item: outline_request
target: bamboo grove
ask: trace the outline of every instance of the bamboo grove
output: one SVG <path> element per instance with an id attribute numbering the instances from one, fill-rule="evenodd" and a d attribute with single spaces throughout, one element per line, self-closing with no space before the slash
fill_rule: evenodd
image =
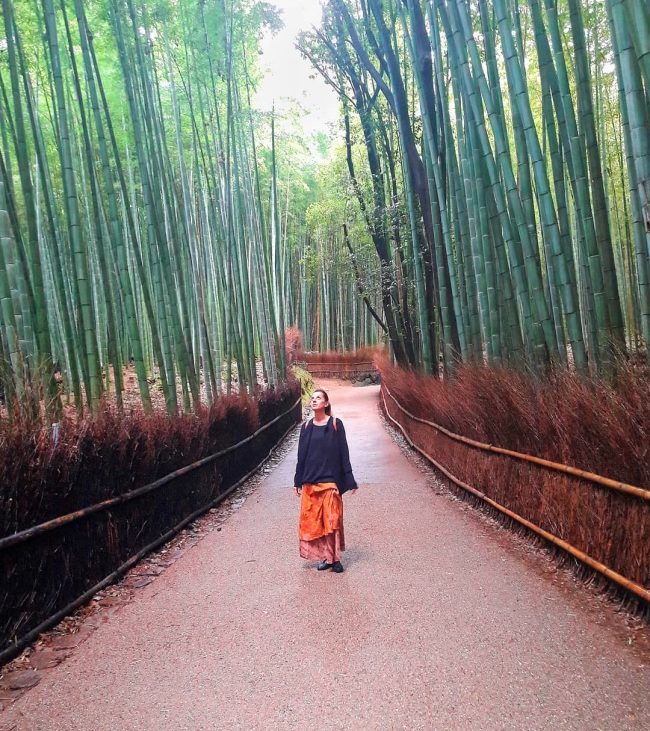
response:
<path id="1" fill-rule="evenodd" d="M 0 277 L 2 386 L 8 406 L 44 398 L 52 419 L 60 412 L 60 380 L 77 408 L 92 407 L 109 391 L 121 406 L 124 368 L 133 365 L 144 409 L 151 410 L 153 380 L 162 391 L 168 411 L 191 408 L 238 383 L 238 388 L 253 389 L 263 375 L 272 386 L 285 375 L 284 330 L 288 260 L 283 245 L 273 123 L 260 153 L 259 128 L 250 102 L 259 32 L 278 23 L 277 15 L 267 4 L 233 0 L 140 3 L 135 0 L 109 0 L 90 4 L 79 0 L 2 0 L 4 40 L 0 58 Z"/>
<path id="2" fill-rule="evenodd" d="M 372 280 L 373 271 L 362 280 L 355 254 L 348 257 L 342 229 L 337 230 L 333 227 L 313 238 L 306 236 L 295 260 L 295 272 L 294 295 L 297 299 L 296 310 L 296 321 L 301 334 L 302 345 L 305 350 L 321 352 L 332 351 L 354 351 L 362 347 L 375 344 L 384 325 L 377 311 L 376 298 L 370 295 L 362 281 Z"/>
<path id="3" fill-rule="evenodd" d="M 616 352 L 647 352 L 650 335 L 650 6 L 642 0 L 327 0 L 322 27 L 302 36 L 299 47 L 342 99 L 347 164 L 358 216 L 364 220 L 381 266 L 381 316 L 397 361 L 438 373 L 440 361 L 448 371 L 458 359 L 492 363 L 519 362 L 538 368 L 561 363 L 584 373 L 605 373 Z"/>
<path id="4" fill-rule="evenodd" d="M 378 287 L 379 274 L 374 253 L 368 245 L 367 232 L 352 219 L 348 201 L 350 194 L 346 171 L 340 167 L 338 151 L 335 147 L 331 159 L 320 164 L 314 187 L 316 199 L 307 207 L 301 233 L 295 243 L 295 254 L 292 258 L 292 273 L 291 296 L 295 304 L 295 320 L 301 335 L 303 348 L 308 351 L 354 351 L 365 346 L 376 344 L 385 328 L 382 318 Z"/>
<path id="5" fill-rule="evenodd" d="M 311 349 L 353 349 L 386 338 L 397 361 L 435 373 L 450 372 L 457 360 L 522 364 L 541 370 L 555 363 L 589 374 L 606 373 L 617 352 L 647 354 L 650 337 L 650 8 L 640 0 L 326 0 L 321 27 L 301 36 L 300 49 L 340 97 L 340 141 L 316 174 L 286 157 L 290 145 L 309 156 L 305 140 L 254 109 L 260 35 L 279 26 L 273 5 L 255 0 L 1 0 L 4 39 L 0 39 L 0 386 L 7 406 L 36 410 L 44 402 L 51 420 L 61 415 L 61 393 L 78 409 L 92 408 L 108 393 L 121 408 L 126 377 L 135 379 L 146 411 L 161 393 L 168 412 L 195 407 L 234 387 L 252 390 L 263 379 L 275 385 L 286 375 L 284 329 L 297 324 Z"/>

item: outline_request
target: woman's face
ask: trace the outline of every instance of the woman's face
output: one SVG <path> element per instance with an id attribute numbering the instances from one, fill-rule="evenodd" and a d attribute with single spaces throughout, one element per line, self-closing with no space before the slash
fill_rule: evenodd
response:
<path id="1" fill-rule="evenodd" d="M 310 401 L 310 405 L 313 411 L 322 410 L 327 407 L 329 403 L 321 391 L 315 391 L 312 395 Z"/>

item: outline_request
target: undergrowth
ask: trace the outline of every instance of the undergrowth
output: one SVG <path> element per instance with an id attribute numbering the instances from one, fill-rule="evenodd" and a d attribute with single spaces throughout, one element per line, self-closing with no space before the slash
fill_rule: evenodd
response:
<path id="1" fill-rule="evenodd" d="M 650 487 L 650 410 L 648 406 L 648 368 L 620 362 L 614 382 L 584 378 L 564 371 L 540 377 L 528 373 L 461 364 L 452 378 L 442 380 L 399 369 L 382 360 L 379 364 L 383 382 L 402 407 L 421 419 L 433 422 L 453 432 L 486 443 L 543 458 L 645 488 Z M 479 450 L 446 436 L 443 432 L 408 417 L 386 396 L 388 410 L 407 432 L 411 441 L 445 468 L 454 477 L 522 517 L 558 537 L 641 586 L 650 586 L 650 502 L 586 480 L 496 453 Z"/>
<path id="2" fill-rule="evenodd" d="M 297 355 L 297 360 L 301 361 L 323 363 L 351 364 L 362 363 L 372 363 L 384 351 L 378 347 L 366 347 L 353 351 L 340 352 L 336 351 L 314 352 L 306 352 L 300 351 Z"/>
<path id="3" fill-rule="evenodd" d="M 620 361 L 615 379 L 611 381 L 587 378 L 562 370 L 542 377 L 504 368 L 490 368 L 478 365 L 459 365 L 453 377 L 443 380 L 392 367 L 385 358 L 380 358 L 379 365 L 384 382 L 404 407 L 419 417 L 435 422 L 454 432 L 476 440 L 558 462 L 642 487 L 650 487 L 650 370 L 645 366 Z"/>
<path id="4" fill-rule="evenodd" d="M 213 405 L 193 413 L 170 416 L 162 411 L 147 415 L 140 410 L 120 413 L 111 402 L 103 402 L 93 417 L 64 418 L 54 430 L 30 419 L 0 420 L 0 537 L 117 495 L 154 481 L 175 470 L 237 443 L 290 406 L 298 396 L 298 383 L 292 379 L 287 384 L 260 392 L 258 396 L 238 395 L 220 397 Z"/>
<path id="5" fill-rule="evenodd" d="M 296 365 L 292 365 L 292 371 L 294 375 L 299 382 L 301 387 L 301 397 L 303 408 L 308 403 L 315 386 L 312 375 L 306 370 Z"/>

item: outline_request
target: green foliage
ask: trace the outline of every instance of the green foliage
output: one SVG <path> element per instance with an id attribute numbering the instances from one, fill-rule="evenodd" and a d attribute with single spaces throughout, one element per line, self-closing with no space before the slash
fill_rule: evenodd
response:
<path id="1" fill-rule="evenodd" d="M 314 389 L 314 382 L 310 373 L 303 368 L 297 365 L 293 365 L 292 370 L 293 374 L 300 384 L 301 390 L 301 395 L 303 408 L 305 408 L 309 402 L 312 393 Z"/>
<path id="2" fill-rule="evenodd" d="M 338 188 L 359 210 L 345 209 L 353 239 L 358 240 L 357 222 L 365 225 L 381 263 L 381 299 L 389 337 L 398 360 L 437 373 L 438 353 L 449 371 L 459 359 L 498 363 L 511 360 L 543 369 L 556 362 L 594 373 L 609 370 L 616 350 L 644 350 L 650 356 L 650 239 L 640 219 L 650 210 L 646 188 L 650 165 L 645 141 L 650 135 L 647 52 L 650 11 L 644 0 L 609 0 L 605 3 L 570 0 L 505 0 L 439 3 L 331 0 L 325 4 L 322 27 L 301 37 L 301 51 L 339 95 L 345 113 L 346 167 L 351 185 Z M 337 200 L 313 210 L 311 218 L 321 229 L 342 205 Z"/>
<path id="3" fill-rule="evenodd" d="M 287 236 L 279 237 L 270 252 L 269 188 L 256 185 L 271 142 L 265 119 L 255 118 L 247 103 L 259 73 L 257 60 L 261 33 L 277 31 L 282 21 L 271 3 L 242 0 L 219 2 L 104 0 L 86 7 L 82 0 L 45 1 L 35 14 L 33 0 L 3 1 L 7 49 L 0 54 L 0 125 L 4 188 L 0 200 L 6 256 L 0 257 L 0 279 L 6 288 L 0 323 L 0 356 L 20 370 L 4 379 L 8 394 L 21 381 L 54 393 L 54 368 L 61 371 L 65 394 L 80 409 L 94 406 L 108 389 L 122 406 L 122 371 L 132 361 L 145 410 L 152 408 L 149 380 L 159 377 L 167 408 L 174 412 L 180 397 L 186 410 L 231 389 L 235 372 L 239 389 L 257 388 L 256 357 L 261 357 L 264 372 L 273 385 L 282 377 L 281 303 L 288 284 L 271 276 L 270 258 L 286 257 Z M 264 318 L 253 318 L 252 309 L 264 310 Z"/>

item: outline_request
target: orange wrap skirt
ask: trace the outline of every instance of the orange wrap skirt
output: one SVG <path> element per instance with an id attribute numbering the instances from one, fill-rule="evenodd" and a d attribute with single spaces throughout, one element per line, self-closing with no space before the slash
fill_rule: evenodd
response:
<path id="1" fill-rule="evenodd" d="M 343 524 L 343 504 L 341 496 L 335 483 L 318 483 L 314 484 L 306 483 L 302 488 L 300 507 L 299 528 L 300 557 L 309 560 L 326 560 L 329 564 L 340 560 L 341 551 L 345 550 Z"/>

